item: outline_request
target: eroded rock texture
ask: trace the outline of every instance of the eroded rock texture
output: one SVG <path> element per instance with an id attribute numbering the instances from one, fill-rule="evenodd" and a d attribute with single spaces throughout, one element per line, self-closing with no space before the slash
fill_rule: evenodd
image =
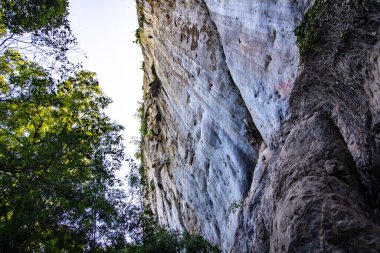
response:
<path id="1" fill-rule="evenodd" d="M 255 0 L 137 0 L 144 64 L 144 112 L 143 121 L 147 128 L 143 143 L 144 166 L 147 180 L 147 201 L 161 224 L 174 228 L 200 234 L 217 245 L 225 252 L 380 252 L 379 199 L 380 165 L 380 44 L 379 40 L 380 8 L 374 1 L 369 1 L 371 8 L 358 6 L 356 1 L 327 1 L 320 26 L 324 28 L 323 38 L 316 42 L 316 50 L 304 57 L 302 65 L 294 31 L 303 19 L 307 10 L 315 3 L 311 0 L 285 0 L 281 1 Z"/>

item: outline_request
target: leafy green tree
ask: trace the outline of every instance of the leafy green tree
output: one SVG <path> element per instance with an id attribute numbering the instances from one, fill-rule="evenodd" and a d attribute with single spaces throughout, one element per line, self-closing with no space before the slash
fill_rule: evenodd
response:
<path id="1" fill-rule="evenodd" d="M 10 33 L 15 34 L 21 34 L 29 32 L 33 32 L 39 30 L 50 30 L 67 24 L 68 4 L 68 0 L 0 0 L 1 9 L 0 12 L 1 22 L 5 28 L 9 30 Z"/>
<path id="2" fill-rule="evenodd" d="M 126 196 L 120 189 L 121 181 L 116 178 L 115 173 L 121 166 L 124 157 L 121 133 L 122 127 L 110 121 L 103 111 L 111 101 L 102 94 L 94 73 L 82 71 L 61 82 L 55 81 L 49 72 L 32 62 L 25 59 L 17 51 L 7 50 L 0 58 L 0 188 L 0 252 L 96 252 L 109 246 L 115 247 L 126 245 L 126 232 L 138 229 L 137 220 L 139 208 L 132 204 L 125 202 Z"/>
<path id="3" fill-rule="evenodd" d="M 80 67 L 80 64 L 76 64 L 70 61 L 67 55 L 68 51 L 77 50 L 77 41 L 72 33 L 68 19 L 68 0 L 0 0 L 0 53 L 4 53 L 9 48 L 14 48 L 30 58 L 49 68 L 53 69 L 59 74 L 63 76 L 69 71 Z"/>
<path id="4" fill-rule="evenodd" d="M 52 167 L 58 167 L 69 165 L 79 168 L 86 167 L 90 162 L 96 145 L 99 145 L 103 133 L 121 128 L 112 124 L 102 111 L 111 101 L 103 95 L 93 73 L 83 71 L 61 83 L 57 84 L 49 74 L 33 62 L 24 60 L 18 52 L 9 49 L 0 59 L 0 88 L 1 92 L 0 99 L 0 112 L 3 117 L 0 126 L 0 171 L 17 172 L 36 170 L 47 170 Z"/>

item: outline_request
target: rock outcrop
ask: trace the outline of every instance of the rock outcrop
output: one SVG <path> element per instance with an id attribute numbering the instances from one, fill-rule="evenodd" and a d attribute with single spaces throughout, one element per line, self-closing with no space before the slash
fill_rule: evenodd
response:
<path id="1" fill-rule="evenodd" d="M 379 186 L 380 180 L 380 29 L 380 5 L 374 1 L 344 1 L 285 0 L 281 1 L 257 0 L 137 0 L 141 44 L 144 57 L 144 105 L 143 122 L 146 126 L 142 147 L 147 192 L 146 199 L 160 223 L 172 228 L 200 234 L 226 252 L 380 252 Z M 312 11 L 318 11 L 318 19 L 310 21 L 318 33 L 313 46 L 304 51 L 297 46 L 296 27 L 314 17 Z"/>

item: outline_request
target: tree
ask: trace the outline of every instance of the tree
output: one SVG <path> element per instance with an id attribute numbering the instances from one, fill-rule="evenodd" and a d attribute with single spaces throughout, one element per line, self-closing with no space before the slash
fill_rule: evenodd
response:
<path id="1" fill-rule="evenodd" d="M 18 172 L 36 170 L 46 170 L 52 167 L 59 167 L 70 162 L 73 167 L 84 167 L 89 163 L 95 144 L 99 144 L 101 134 L 119 127 L 111 124 L 108 118 L 101 111 L 110 103 L 109 99 L 103 96 L 93 73 L 83 71 L 61 83 L 57 84 L 53 79 L 50 74 L 34 63 L 23 59 L 18 52 L 9 49 L 0 59 L 0 87 L 1 91 L 0 100 L 0 113 L 4 117 L 0 125 L 0 166 L 0 171 L 6 172 Z"/>
<path id="2" fill-rule="evenodd" d="M 9 30 L 10 33 L 15 34 L 22 34 L 39 30 L 50 30 L 67 24 L 68 4 L 68 0 L 0 0 L 1 8 L 1 22 L 5 28 Z"/>
<path id="3" fill-rule="evenodd" d="M 102 94 L 94 73 L 86 71 L 71 72 L 73 65 L 69 61 L 66 54 L 71 46 L 77 44 L 67 20 L 68 0 L 0 0 L 0 188 L 0 252 L 96 252 L 111 248 L 115 249 L 126 245 L 126 232 L 140 229 L 137 223 L 140 208 L 126 201 L 125 193 L 120 188 L 121 182 L 114 174 L 121 166 L 124 156 L 120 133 L 122 127 L 110 121 L 103 111 L 111 101 Z M 61 82 L 55 78 L 53 70 L 57 62 L 61 71 Z M 49 68 L 41 67 L 41 57 L 49 59 Z M 38 60 L 39 64 L 26 58 L 17 49 L 28 56 Z"/>
<path id="4" fill-rule="evenodd" d="M 54 80 L 50 73 L 35 63 L 27 60 L 14 50 L 7 50 L 0 58 L 0 203 L 0 252 L 59 252 L 65 250 L 69 252 L 82 252 L 87 251 L 96 252 L 109 246 L 126 245 L 126 232 L 138 228 L 131 217 L 138 216 L 139 209 L 135 205 L 125 202 L 125 194 L 120 189 L 121 181 L 116 178 L 115 173 L 121 166 L 124 157 L 121 133 L 122 127 L 110 121 L 103 111 L 111 101 L 102 94 L 94 73 L 81 71 L 61 82 Z"/>
<path id="5" fill-rule="evenodd" d="M 14 48 L 35 61 L 37 61 L 45 66 L 55 70 L 59 74 L 63 76 L 70 70 L 76 69 L 79 65 L 70 61 L 66 53 L 70 50 L 75 50 L 78 42 L 72 33 L 68 19 L 68 0 L 0 0 L 0 53 L 4 53 L 9 48 Z"/>

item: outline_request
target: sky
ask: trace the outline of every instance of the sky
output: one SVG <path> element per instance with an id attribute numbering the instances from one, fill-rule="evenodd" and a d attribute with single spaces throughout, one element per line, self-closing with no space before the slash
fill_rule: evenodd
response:
<path id="1" fill-rule="evenodd" d="M 130 143 L 131 136 L 139 136 L 139 122 L 134 116 L 138 106 L 137 102 L 142 99 L 142 80 L 143 74 L 141 68 L 142 56 L 140 46 L 133 43 L 134 37 L 134 32 L 138 26 L 134 0 L 70 0 L 69 7 L 69 18 L 72 30 L 79 42 L 79 47 L 86 54 L 87 58 L 83 63 L 85 69 L 92 71 L 97 73 L 98 79 L 104 93 L 113 100 L 107 111 L 107 115 L 112 119 L 125 127 L 125 131 L 124 135 L 126 148 L 126 155 L 131 157 L 135 153 L 136 147 Z"/>

